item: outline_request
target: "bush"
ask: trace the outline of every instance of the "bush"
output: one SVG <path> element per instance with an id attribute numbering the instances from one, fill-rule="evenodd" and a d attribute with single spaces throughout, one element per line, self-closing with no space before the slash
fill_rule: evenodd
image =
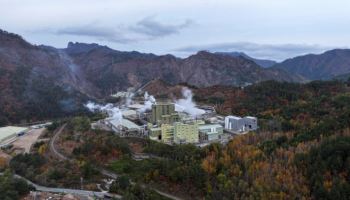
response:
<path id="1" fill-rule="evenodd" d="M 85 116 L 81 116 L 83 117 L 74 117 L 71 121 L 70 119 L 69 126 L 73 128 L 74 131 L 79 132 L 84 132 L 90 130 L 91 126 L 90 123 L 91 123 L 89 118 Z"/>
<path id="2" fill-rule="evenodd" d="M 0 175 L 0 199 L 3 200 L 17 200 L 21 196 L 29 193 L 29 191 L 34 189 L 33 187 L 27 184 L 27 182 L 21 179 L 15 178 L 9 171 L 5 171 L 4 175 Z"/>

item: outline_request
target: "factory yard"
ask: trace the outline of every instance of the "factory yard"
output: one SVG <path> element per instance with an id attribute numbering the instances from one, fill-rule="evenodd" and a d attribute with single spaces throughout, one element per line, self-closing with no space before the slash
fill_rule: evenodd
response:
<path id="1" fill-rule="evenodd" d="M 23 149 L 24 153 L 29 153 L 30 151 L 31 146 L 35 143 L 43 132 L 44 132 L 45 128 L 41 128 L 39 129 L 33 129 L 29 131 L 25 134 L 17 138 L 17 140 L 12 143 L 14 149 Z"/>

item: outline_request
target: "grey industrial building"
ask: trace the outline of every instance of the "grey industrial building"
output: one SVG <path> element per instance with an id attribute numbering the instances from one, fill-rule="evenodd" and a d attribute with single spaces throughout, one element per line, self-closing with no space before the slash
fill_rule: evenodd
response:
<path id="1" fill-rule="evenodd" d="M 225 129 L 238 133 L 243 133 L 256 130 L 258 129 L 257 120 L 257 118 L 255 117 L 247 116 L 242 118 L 237 116 L 226 116 L 225 119 Z"/>

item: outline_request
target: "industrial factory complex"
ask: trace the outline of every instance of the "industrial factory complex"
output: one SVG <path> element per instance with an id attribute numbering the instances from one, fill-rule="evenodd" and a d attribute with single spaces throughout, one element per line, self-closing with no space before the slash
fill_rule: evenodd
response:
<path id="1" fill-rule="evenodd" d="M 168 100 L 164 100 L 157 102 L 154 97 L 149 95 L 145 91 L 144 99 L 133 100 L 127 99 L 129 103 L 100 105 L 92 103 L 85 104 L 92 111 L 105 112 L 109 117 L 98 121 L 91 124 L 93 129 L 102 129 L 112 131 L 122 137 L 141 137 L 168 144 L 195 144 L 199 146 L 203 146 L 215 142 L 226 143 L 235 135 L 244 134 L 250 131 L 254 131 L 258 129 L 257 117 L 248 116 L 244 117 L 232 116 L 224 116 L 218 115 L 213 107 L 209 106 L 198 106 L 192 100 L 192 95 L 191 91 L 187 90 L 182 93 L 185 98 L 173 102 Z M 8 146 L 18 139 L 19 136 L 26 134 L 29 130 L 41 128 L 51 124 L 50 122 L 45 124 L 28 127 L 4 127 L 0 128 L 0 147 Z M 127 95 L 131 97 L 134 95 Z"/>
<path id="2" fill-rule="evenodd" d="M 93 128 L 102 128 L 112 130 L 117 134 L 121 136 L 130 136 L 147 137 L 152 140 L 168 144 L 183 144 L 190 143 L 202 146 L 215 142 L 226 143 L 233 136 L 239 134 L 244 134 L 250 131 L 254 131 L 258 129 L 257 118 L 249 116 L 244 117 L 232 116 L 221 116 L 216 113 L 214 108 L 207 106 L 198 106 L 193 103 L 189 104 L 190 108 L 187 108 L 187 104 L 183 104 L 176 102 L 165 101 L 157 102 L 154 101 L 150 102 L 145 99 L 145 101 L 119 107 L 117 111 L 110 113 L 110 117 L 93 124 Z M 192 102 L 192 97 L 187 102 Z"/>

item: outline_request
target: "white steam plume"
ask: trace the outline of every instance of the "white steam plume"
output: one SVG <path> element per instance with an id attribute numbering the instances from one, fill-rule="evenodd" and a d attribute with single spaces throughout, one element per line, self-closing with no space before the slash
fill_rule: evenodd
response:
<path id="1" fill-rule="evenodd" d="M 136 95 L 135 94 L 131 92 L 127 92 L 126 99 L 126 104 L 125 102 L 126 106 L 127 106 L 131 105 L 133 102 L 132 98 Z"/>
<path id="2" fill-rule="evenodd" d="M 144 106 L 141 108 L 137 110 L 141 113 L 143 113 L 147 111 L 152 109 L 152 105 L 156 103 L 156 100 L 153 95 L 149 95 L 147 91 L 146 91 L 144 95 Z"/>
<path id="3" fill-rule="evenodd" d="M 185 112 L 192 116 L 194 118 L 201 115 L 205 113 L 205 111 L 201 109 L 197 108 L 195 102 L 194 103 L 192 99 L 193 97 L 192 91 L 185 87 L 185 88 L 182 89 L 182 94 L 184 98 L 185 99 L 180 99 L 175 102 L 175 110 L 179 112 Z"/>
<path id="4" fill-rule="evenodd" d="M 122 120 L 123 119 L 122 114 L 119 108 L 114 106 L 113 104 L 109 103 L 105 105 L 96 104 L 90 101 L 84 106 L 87 108 L 92 112 L 106 112 L 111 120 L 116 120 L 118 124 L 121 124 Z"/>

